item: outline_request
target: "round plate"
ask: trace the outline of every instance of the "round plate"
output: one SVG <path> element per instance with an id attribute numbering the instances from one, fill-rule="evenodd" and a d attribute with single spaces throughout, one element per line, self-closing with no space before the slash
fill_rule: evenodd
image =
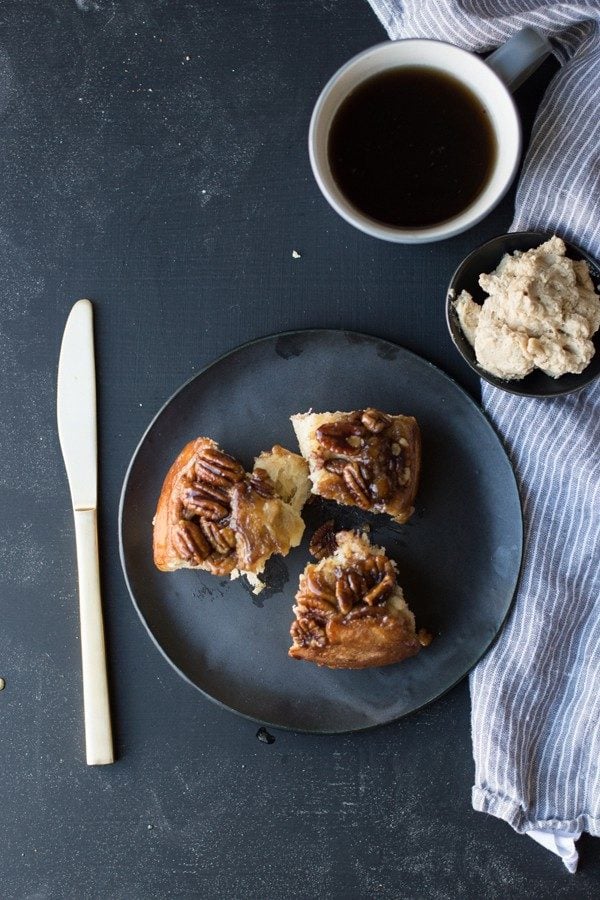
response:
<path id="1" fill-rule="evenodd" d="M 274 335 L 243 346 L 216 361 L 181 388 L 155 417 L 135 453 L 124 482 L 120 512 L 120 548 L 125 577 L 136 609 L 155 643 L 181 675 L 210 698 L 244 716 L 272 726 L 308 732 L 332 733 L 361 730 L 395 720 L 439 697 L 467 673 L 490 645 L 507 615 L 518 578 L 522 546 L 521 510 L 513 472 L 499 439 L 474 401 L 439 369 L 400 347 L 374 337 L 338 331 L 318 330 Z M 416 416 L 422 429 L 423 467 L 415 514 L 406 526 L 317 499 L 305 508 L 306 532 L 302 545 L 284 558 L 273 558 L 267 568 L 268 589 L 255 598 L 243 579 L 231 582 L 200 571 L 158 572 L 152 561 L 152 520 L 165 473 L 186 442 L 200 435 L 210 436 L 250 468 L 256 454 L 278 442 L 295 451 L 297 446 L 289 415 L 301 411 L 350 410 L 370 406 Z M 309 559 L 307 544 L 316 526 L 332 516 L 341 528 L 369 521 L 373 542 L 384 545 L 399 567 L 399 581 L 419 626 L 434 632 L 434 641 L 417 656 L 393 666 L 355 671 L 326 669 L 287 657 L 293 602 L 300 574 Z"/>
<path id="2" fill-rule="evenodd" d="M 551 397 L 578 391 L 600 376 L 600 330 L 592 338 L 595 348 L 595 355 L 581 374 L 566 374 L 556 379 L 537 369 L 521 380 L 503 380 L 489 373 L 478 364 L 473 348 L 464 335 L 453 302 L 463 290 L 467 290 L 476 302 L 482 304 L 488 295 L 478 284 L 479 274 L 492 272 L 505 254 L 533 249 L 551 238 L 553 234 L 541 232 L 512 232 L 497 236 L 470 253 L 463 261 L 452 276 L 446 298 L 446 320 L 453 343 L 469 366 L 485 381 L 509 393 L 533 397 Z M 567 256 L 572 259 L 586 261 L 593 281 L 597 289 L 600 284 L 600 270 L 596 262 L 581 249 L 565 241 Z"/>

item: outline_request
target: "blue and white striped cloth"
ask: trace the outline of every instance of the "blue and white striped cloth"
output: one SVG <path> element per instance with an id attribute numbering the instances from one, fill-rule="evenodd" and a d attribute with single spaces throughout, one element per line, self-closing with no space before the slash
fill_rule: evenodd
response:
<path id="1" fill-rule="evenodd" d="M 497 642 L 471 675 L 472 733 L 475 764 L 474 808 L 495 815 L 558 854 L 572 873 L 578 867 L 574 841 L 585 831 L 600 837 L 600 381 L 594 384 L 575 395 L 548 400 L 519 398 L 484 384 L 481 402 L 504 441 L 517 474 L 523 505 L 526 537 L 524 567 L 513 611 Z M 540 0 L 369 0 L 391 38 L 426 37 L 446 40 L 473 51 L 489 51 L 529 24 L 550 37 L 562 67 L 551 82 L 539 109 L 518 190 L 512 230 L 544 230 L 559 234 L 600 257 L 600 1 L 564 3 Z"/>

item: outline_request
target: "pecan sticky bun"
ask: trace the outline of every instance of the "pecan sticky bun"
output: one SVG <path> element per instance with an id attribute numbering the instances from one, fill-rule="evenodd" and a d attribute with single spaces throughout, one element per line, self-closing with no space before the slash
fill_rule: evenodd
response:
<path id="1" fill-rule="evenodd" d="M 354 505 L 366 511 L 386 513 L 401 525 L 413 514 L 420 469 L 420 434 L 416 420 L 412 417 L 388 414 L 372 408 L 349 412 L 315 413 L 299 414 L 291 417 L 302 454 L 309 462 L 313 493 L 344 505 Z"/>
<path id="2" fill-rule="evenodd" d="M 385 555 L 383 548 L 371 545 L 366 535 L 351 531 L 343 531 L 335 535 L 335 548 L 331 554 L 320 558 L 320 562 L 308 564 L 301 576 L 294 609 L 296 618 L 291 627 L 292 646 L 288 655 L 332 668 L 362 668 L 387 665 L 417 654 L 430 640 L 425 632 L 416 633 L 414 617 L 407 605 L 397 581 L 396 564 Z M 331 547 L 331 531 L 322 526 L 311 540 L 319 556 L 324 547 Z"/>
<path id="3" fill-rule="evenodd" d="M 153 547 L 155 565 L 165 572 L 183 567 L 203 569 L 219 576 L 245 574 L 258 592 L 265 585 L 257 578 L 264 569 L 267 559 L 275 553 L 286 554 L 301 542 L 304 526 L 300 513 L 309 493 L 308 466 L 301 457 L 278 446 L 258 457 L 252 473 L 247 473 L 241 464 L 209 438 L 200 437 L 186 445 L 169 470 L 162 488 L 154 521 Z"/>

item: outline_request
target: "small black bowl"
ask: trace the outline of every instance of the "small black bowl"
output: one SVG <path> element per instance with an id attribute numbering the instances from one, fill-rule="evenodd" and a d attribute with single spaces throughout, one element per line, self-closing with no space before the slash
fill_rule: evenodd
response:
<path id="1" fill-rule="evenodd" d="M 478 279 L 481 273 L 490 273 L 496 268 L 504 254 L 532 249 L 549 239 L 551 234 L 539 232 L 515 232 L 497 236 L 472 252 L 458 267 L 451 279 L 446 298 L 446 318 L 452 341 L 470 367 L 485 381 L 507 392 L 530 397 L 551 397 L 570 393 L 581 389 L 600 375 L 600 331 L 594 336 L 593 341 L 596 351 L 589 364 L 581 374 L 566 374 L 556 380 L 537 369 L 521 380 L 503 380 L 488 373 L 477 363 L 474 351 L 462 331 L 453 303 L 462 290 L 467 290 L 476 302 L 482 304 L 487 295 L 479 286 Z M 565 241 L 568 256 L 575 260 L 585 260 L 588 264 L 591 276 L 597 290 L 600 282 L 600 270 L 597 263 L 579 248 Z"/>

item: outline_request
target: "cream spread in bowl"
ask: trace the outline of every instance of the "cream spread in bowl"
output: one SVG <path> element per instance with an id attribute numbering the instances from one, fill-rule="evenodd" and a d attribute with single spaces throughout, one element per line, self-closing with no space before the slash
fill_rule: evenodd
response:
<path id="1" fill-rule="evenodd" d="M 600 328 L 600 297 L 595 291 L 586 261 L 574 261 L 567 257 L 564 241 L 555 236 L 534 249 L 505 254 L 494 272 L 480 274 L 479 284 L 489 295 L 480 306 L 464 289 L 453 304 L 465 336 L 474 349 L 478 363 L 484 370 L 501 379 L 521 379 L 537 368 L 555 379 L 567 373 L 580 374 L 589 363 L 595 351 L 591 338 Z"/>

